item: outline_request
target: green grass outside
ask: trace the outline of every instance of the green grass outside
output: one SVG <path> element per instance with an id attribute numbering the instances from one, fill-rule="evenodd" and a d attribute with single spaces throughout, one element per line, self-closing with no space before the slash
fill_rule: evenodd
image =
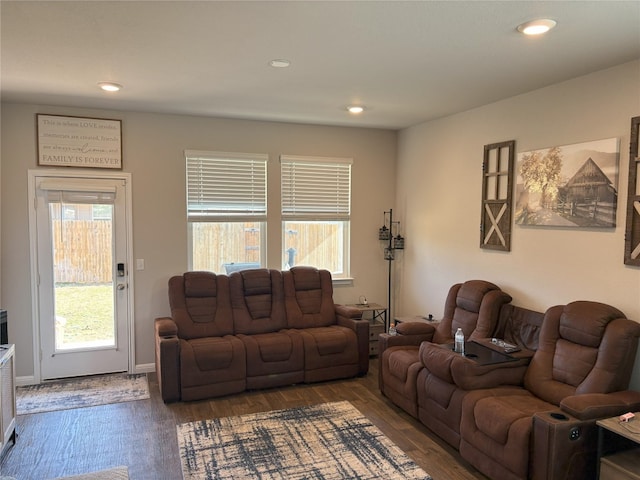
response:
<path id="1" fill-rule="evenodd" d="M 63 343 L 74 343 L 89 342 L 99 340 L 113 339 L 114 334 L 113 317 L 113 290 L 111 285 L 75 285 L 57 284 L 55 290 L 56 317 L 63 317 L 66 321 L 64 328 Z"/>

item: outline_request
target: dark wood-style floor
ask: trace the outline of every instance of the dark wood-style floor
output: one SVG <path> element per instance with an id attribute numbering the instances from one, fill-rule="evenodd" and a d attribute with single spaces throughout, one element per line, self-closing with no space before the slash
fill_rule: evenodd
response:
<path id="1" fill-rule="evenodd" d="M 182 480 L 176 433 L 176 424 L 202 419 L 237 415 L 347 399 L 436 480 L 461 479 L 487 479 L 462 459 L 457 452 L 435 436 L 423 425 L 395 406 L 380 394 L 377 384 L 378 359 L 372 358 L 369 374 L 362 378 L 249 392 L 212 400 L 164 405 L 161 399 L 155 375 L 149 374 L 151 399 L 87 408 L 17 416 L 18 442 L 7 451 L 0 467 L 0 474 L 15 477 L 20 480 L 46 480 L 61 476 L 80 474 L 121 465 L 129 467 L 130 480 Z"/>

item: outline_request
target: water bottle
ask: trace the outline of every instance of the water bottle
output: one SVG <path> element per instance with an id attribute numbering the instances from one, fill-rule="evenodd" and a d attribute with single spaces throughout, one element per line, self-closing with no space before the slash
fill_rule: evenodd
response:
<path id="1" fill-rule="evenodd" d="M 397 335 L 397 331 L 396 328 L 395 323 L 391 323 L 389 329 L 389 335 L 393 336 Z"/>
<path id="2" fill-rule="evenodd" d="M 455 338 L 454 351 L 463 355 L 464 355 L 464 334 L 461 328 L 458 328 L 455 334 Z"/>

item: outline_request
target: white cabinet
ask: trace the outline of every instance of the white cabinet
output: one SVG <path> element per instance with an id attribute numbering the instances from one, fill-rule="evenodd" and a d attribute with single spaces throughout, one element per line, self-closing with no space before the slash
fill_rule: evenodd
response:
<path id="1" fill-rule="evenodd" d="M 9 442 L 15 442 L 16 411 L 15 390 L 15 366 L 14 355 L 15 349 L 14 345 L 0 345 L 0 459 Z"/>

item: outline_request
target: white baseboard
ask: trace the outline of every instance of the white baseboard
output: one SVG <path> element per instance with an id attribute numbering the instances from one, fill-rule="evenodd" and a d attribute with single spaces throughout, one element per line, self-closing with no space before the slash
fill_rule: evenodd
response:
<path id="1" fill-rule="evenodd" d="M 31 376 L 20 376 L 16 377 L 16 386 L 25 386 L 38 384 L 35 378 L 32 374 Z M 155 371 L 155 363 L 149 363 L 147 364 L 140 364 L 135 366 L 133 373 L 149 373 Z"/>
<path id="2" fill-rule="evenodd" d="M 32 374 L 32 376 L 22 376 L 16 377 L 16 386 L 25 386 L 37 384 L 39 382 L 36 382 L 35 378 Z"/>
<path id="3" fill-rule="evenodd" d="M 155 372 L 155 363 L 149 363 L 147 364 L 140 364 L 135 366 L 134 373 L 146 373 Z"/>

